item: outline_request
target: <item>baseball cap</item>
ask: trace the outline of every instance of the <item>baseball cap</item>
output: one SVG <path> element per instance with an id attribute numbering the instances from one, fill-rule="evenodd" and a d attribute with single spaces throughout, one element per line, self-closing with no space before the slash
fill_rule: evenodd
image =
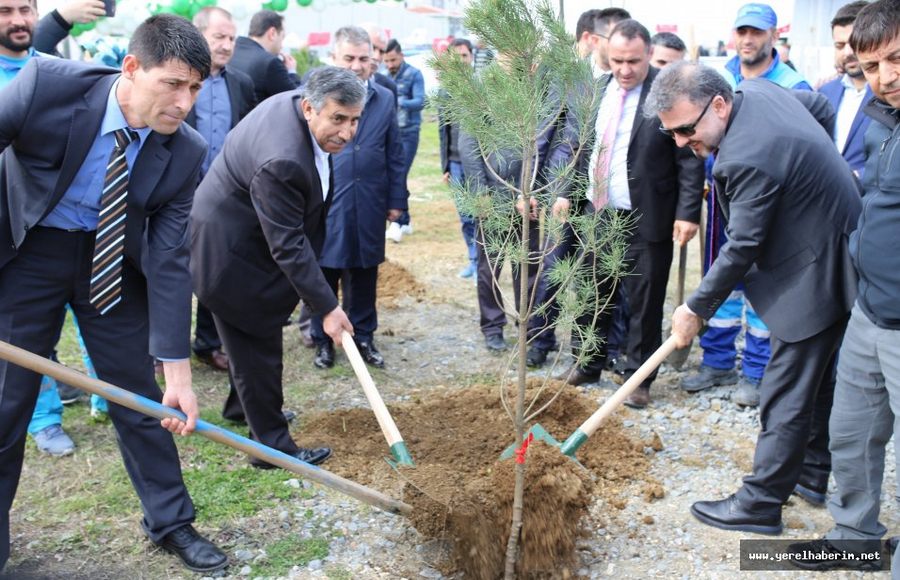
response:
<path id="1" fill-rule="evenodd" d="M 741 7 L 738 12 L 737 18 L 734 24 L 735 29 L 747 26 L 761 30 L 768 30 L 775 27 L 777 23 L 777 16 L 773 9 L 767 4 L 755 3 L 750 3 Z"/>

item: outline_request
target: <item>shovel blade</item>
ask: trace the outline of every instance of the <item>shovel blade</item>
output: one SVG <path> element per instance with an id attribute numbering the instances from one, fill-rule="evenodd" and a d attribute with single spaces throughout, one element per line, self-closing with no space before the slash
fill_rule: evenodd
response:
<path id="1" fill-rule="evenodd" d="M 675 349 L 666 359 L 667 364 L 676 370 L 681 370 L 689 357 L 692 344 L 684 348 Z"/>
<path id="2" fill-rule="evenodd" d="M 534 440 L 541 440 L 550 445 L 561 447 L 562 444 L 551 435 L 539 424 L 534 424 L 525 435 L 526 439 L 529 435 L 533 435 Z M 513 457 L 517 448 L 515 443 L 506 448 L 503 452 L 500 457 L 501 460 L 509 459 Z"/>

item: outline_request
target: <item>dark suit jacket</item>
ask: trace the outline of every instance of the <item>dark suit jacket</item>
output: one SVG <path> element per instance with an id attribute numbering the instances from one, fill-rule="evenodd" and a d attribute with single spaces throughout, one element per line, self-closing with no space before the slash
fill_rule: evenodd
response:
<path id="1" fill-rule="evenodd" d="M 301 298 L 318 314 L 325 314 L 337 306 L 337 299 L 329 287 L 316 260 L 325 239 L 325 222 L 329 204 L 324 201 L 308 125 L 299 109 L 300 93 L 294 91 L 280 94 L 261 103 L 229 133 L 222 151 L 197 189 L 192 217 L 191 268 L 196 296 L 212 312 L 234 326 L 258 337 L 278 332 Z"/>
<path id="2" fill-rule="evenodd" d="M 744 80 L 735 93 L 735 105 L 713 167 L 718 202 L 726 219 L 728 240 L 696 291 L 686 302 L 699 317 L 709 319 L 740 280 L 744 281 L 748 298 L 773 335 L 786 342 L 802 341 L 824 330 L 848 313 L 856 296 L 856 281 L 847 245 L 848 237 L 856 226 L 861 204 L 854 178 L 822 125 L 811 114 L 801 97 L 818 100 L 828 106 L 821 94 L 789 91 L 765 79 Z"/>
<path id="3" fill-rule="evenodd" d="M 275 94 L 295 89 L 299 84 L 299 80 L 294 72 L 289 73 L 280 59 L 267 51 L 258 42 L 246 37 L 237 37 L 233 54 L 229 64 L 229 68 L 238 70 L 250 77 L 254 85 L 256 99 L 258 103 Z"/>
<path id="4" fill-rule="evenodd" d="M 333 156 L 334 192 L 327 218 L 327 237 L 319 261 L 321 266 L 335 269 L 358 268 L 372 268 L 384 261 L 385 244 L 384 223 L 388 209 L 407 209 L 407 196 L 403 152 L 400 144 L 395 101 L 390 91 L 370 82 L 367 100 L 353 140 L 339 153 Z"/>
<path id="5" fill-rule="evenodd" d="M 642 87 L 632 129 L 627 156 L 627 171 L 632 208 L 639 217 L 636 226 L 636 233 L 642 238 L 651 242 L 671 241 L 673 223 L 677 219 L 699 224 L 704 176 L 703 164 L 689 149 L 677 147 L 673 139 L 662 134 L 658 129 L 660 122 L 658 118 L 646 119 L 642 114 L 643 106 L 652 83 L 659 71 L 651 67 Z M 587 174 L 594 143 L 593 137 L 582 150 L 577 166 L 580 173 Z M 587 202 L 584 192 L 576 192 L 587 211 L 593 211 L 593 205 Z M 569 135 L 575 135 L 576 142 L 568 147 L 571 151 L 577 144 L 577 127 L 566 127 L 565 132 Z M 597 117 L 595 112 L 590 120 L 595 123 Z M 609 83 L 604 83 L 604 91 Z"/>
<path id="6" fill-rule="evenodd" d="M 866 84 L 865 95 L 860 106 L 855 115 L 847 140 L 841 153 L 852 169 L 861 175 L 864 169 L 866 159 L 864 143 L 865 134 L 871 120 L 863 111 L 866 105 L 872 98 L 871 88 Z M 844 87 L 840 78 L 823 85 L 819 90 L 828 100 L 837 113 L 844 94 Z"/>
<path id="7" fill-rule="evenodd" d="M 227 65 L 224 70 L 224 76 L 231 107 L 231 128 L 235 127 L 256 105 L 253 81 L 246 74 Z M 184 121 L 196 129 L 196 113 L 193 107 Z"/>
<path id="8" fill-rule="evenodd" d="M 62 59 L 38 58 L 32 60 L 5 89 L 0 104 L 0 150 L 3 154 L 0 169 L 0 267 L 11 261 L 28 234 L 58 203 L 76 175 L 95 138 L 105 111 L 108 94 L 120 71 Z M 151 131 L 130 172 L 125 240 L 125 257 L 147 277 L 150 318 L 150 354 L 166 358 L 185 358 L 189 356 L 191 289 L 188 265 L 188 217 L 201 163 L 206 153 L 206 144 L 194 130 L 183 124 L 173 135 L 162 135 Z"/>
<path id="9" fill-rule="evenodd" d="M 376 72 L 371 78 L 377 83 L 391 92 L 396 104 L 397 94 L 397 90 L 396 83 L 388 76 L 378 72 Z"/>

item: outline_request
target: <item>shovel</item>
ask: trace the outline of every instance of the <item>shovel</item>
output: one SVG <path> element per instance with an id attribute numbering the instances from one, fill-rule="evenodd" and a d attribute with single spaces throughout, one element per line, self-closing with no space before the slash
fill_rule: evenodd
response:
<path id="1" fill-rule="evenodd" d="M 684 294 L 686 273 L 687 245 L 680 246 L 676 299 L 676 307 L 684 303 Z M 681 370 L 685 363 L 690 353 L 693 342 L 683 348 L 677 348 L 667 357 L 666 362 L 676 370 Z"/>
<path id="2" fill-rule="evenodd" d="M 342 332 L 342 344 L 353 369 L 374 412 L 379 425 L 388 444 L 392 455 L 396 464 L 414 467 L 414 463 L 403 439 L 398 429 L 381 397 L 352 337 L 346 330 Z"/>
<path id="3" fill-rule="evenodd" d="M 259 459 L 297 474 L 390 513 L 409 515 L 412 511 L 412 506 L 384 495 L 377 491 L 348 480 L 274 449 L 202 420 L 198 420 L 195 432 L 203 437 L 226 445 Z M 111 402 L 158 419 L 173 418 L 185 421 L 186 417 L 184 413 L 103 381 L 95 379 L 0 340 L 0 359 L 66 383 L 89 393 L 98 395 Z"/>
<path id="4" fill-rule="evenodd" d="M 599 427 L 606 418 L 658 367 L 675 348 L 675 336 L 670 336 L 634 373 L 616 392 L 573 433 L 562 443 L 551 436 L 543 427 L 538 424 L 533 425 L 526 436 L 559 447 L 563 454 L 574 459 L 575 453 Z M 501 453 L 501 460 L 511 458 L 516 452 L 515 443 Z"/>

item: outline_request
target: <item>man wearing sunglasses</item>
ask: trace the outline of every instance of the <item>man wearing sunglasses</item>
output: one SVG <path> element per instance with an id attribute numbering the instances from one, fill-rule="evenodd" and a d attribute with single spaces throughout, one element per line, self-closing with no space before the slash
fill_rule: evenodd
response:
<path id="1" fill-rule="evenodd" d="M 770 355 L 770 332 L 745 296 L 744 287 L 738 286 L 719 308 L 699 342 L 703 352 L 702 361 L 698 371 L 681 381 L 681 389 L 693 393 L 717 386 L 737 385 L 731 396 L 731 402 L 743 407 L 756 407 L 759 403 L 759 384 Z M 778 37 L 777 15 L 768 4 L 750 3 L 740 7 L 734 25 L 733 38 L 737 53 L 726 65 L 726 78 L 733 88 L 749 78 L 765 78 L 787 88 L 807 90 L 812 89 L 799 73 L 782 62 L 773 46 Z M 721 214 L 716 211 L 716 191 L 711 180 L 707 200 L 709 210 L 705 234 L 704 274 L 716 257 L 719 249 L 725 241 L 725 230 Z M 746 323 L 746 328 L 740 373 L 736 372 L 737 352 L 736 341 Z M 710 158 L 706 168 L 713 166 Z"/>
<path id="2" fill-rule="evenodd" d="M 799 481 L 823 491 L 827 486 L 831 463 L 828 448 L 828 420 L 834 387 L 833 364 L 856 292 L 847 240 L 862 209 L 854 178 L 824 128 L 833 125 L 834 112 L 823 95 L 804 91 L 789 91 L 761 78 L 744 81 L 735 92 L 714 69 L 691 63 L 674 63 L 659 74 L 645 104 L 644 115 L 658 115 L 663 133 L 671 135 L 678 146 L 687 146 L 699 157 L 717 156 L 712 171 L 728 239 L 697 290 L 672 316 L 672 332 L 678 347 L 686 347 L 740 281 L 745 284 L 747 296 L 771 331 L 771 356 L 759 389 L 761 430 L 757 442 L 753 471 L 736 493 L 723 500 L 696 502 L 690 510 L 701 522 L 724 529 L 769 534 L 782 532 L 781 508 Z"/>

